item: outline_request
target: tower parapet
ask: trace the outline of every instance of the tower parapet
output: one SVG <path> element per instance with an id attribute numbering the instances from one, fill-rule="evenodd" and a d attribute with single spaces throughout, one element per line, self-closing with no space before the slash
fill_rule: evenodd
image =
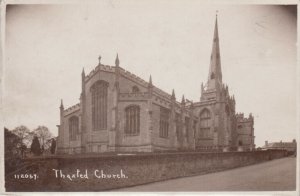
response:
<path id="1" fill-rule="evenodd" d="M 64 111 L 64 116 L 66 116 L 76 111 L 80 110 L 80 103 L 76 104 L 70 107 L 65 110 Z"/>
<path id="2" fill-rule="evenodd" d="M 237 113 L 236 116 L 237 122 L 244 122 L 253 121 L 254 119 L 253 115 L 252 114 L 251 112 L 248 117 L 245 117 L 244 113 Z"/>

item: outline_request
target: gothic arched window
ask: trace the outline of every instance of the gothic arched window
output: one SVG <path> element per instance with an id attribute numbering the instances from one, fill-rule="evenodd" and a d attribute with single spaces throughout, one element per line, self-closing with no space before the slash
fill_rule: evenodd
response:
<path id="1" fill-rule="evenodd" d="M 92 100 L 92 121 L 93 129 L 94 131 L 103 130 L 107 129 L 107 97 L 108 83 L 103 81 L 97 81 L 97 82 L 93 84 L 91 88 Z"/>
<path id="2" fill-rule="evenodd" d="M 69 118 L 69 136 L 70 140 L 76 140 L 76 134 L 80 133 L 79 132 L 79 120 L 77 116 L 71 116 L 73 117 Z"/>
<path id="3" fill-rule="evenodd" d="M 211 124 L 211 115 L 208 109 L 204 109 L 200 114 L 200 136 L 204 138 L 208 138 L 212 137 L 210 130 Z"/>
<path id="4" fill-rule="evenodd" d="M 127 106 L 129 107 L 125 108 L 125 133 L 129 135 L 135 135 L 139 134 L 140 130 L 140 107 L 136 105 L 131 105 L 133 106 Z"/>
<path id="5" fill-rule="evenodd" d="M 170 111 L 168 109 L 161 107 L 160 108 L 160 121 L 159 136 L 163 138 L 167 138 L 168 136 L 169 121 L 170 115 Z"/>

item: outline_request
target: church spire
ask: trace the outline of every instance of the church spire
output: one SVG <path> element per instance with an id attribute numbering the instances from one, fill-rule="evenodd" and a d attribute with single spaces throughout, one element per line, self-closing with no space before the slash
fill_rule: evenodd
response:
<path id="1" fill-rule="evenodd" d="M 219 45 L 218 26 L 218 17 L 216 13 L 216 18 L 215 22 L 214 33 L 212 49 L 210 62 L 210 66 L 208 78 L 207 89 L 215 89 L 221 85 L 222 83 L 222 73 L 221 69 L 220 50 Z"/>

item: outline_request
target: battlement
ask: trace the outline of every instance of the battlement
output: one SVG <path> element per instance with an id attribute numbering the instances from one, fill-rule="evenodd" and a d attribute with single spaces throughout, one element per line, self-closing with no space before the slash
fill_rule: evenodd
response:
<path id="1" fill-rule="evenodd" d="M 168 99 L 171 99 L 171 95 L 156 87 L 154 87 L 154 92 L 156 92 L 161 95 Z"/>
<path id="2" fill-rule="evenodd" d="M 236 113 L 236 118 L 244 118 L 244 113 Z"/>
<path id="3" fill-rule="evenodd" d="M 128 78 L 129 78 L 138 84 L 145 87 L 146 89 L 149 85 L 150 84 L 138 76 L 128 71 L 121 67 L 119 67 L 120 73 L 122 75 Z M 116 67 L 107 65 L 99 64 L 85 77 L 85 81 L 87 81 L 95 74 L 100 70 L 100 71 L 104 71 L 108 72 L 115 73 L 116 69 Z M 171 94 L 169 94 L 164 91 L 153 85 L 153 92 L 159 96 L 161 96 L 168 99 L 171 99 Z M 125 96 L 124 94 L 123 96 Z"/>
<path id="4" fill-rule="evenodd" d="M 99 64 L 101 65 L 97 65 L 85 78 L 86 81 L 90 79 L 93 75 L 97 73 L 99 70 L 113 73 L 115 72 L 115 68 L 116 67 L 107 65 Z"/>
<path id="5" fill-rule="evenodd" d="M 138 76 L 120 67 L 120 73 L 124 76 L 129 78 L 133 80 L 137 83 L 141 85 L 141 86 L 148 87 L 149 83 L 144 80 Z M 157 87 L 156 88 L 153 84 L 153 91 L 159 95 L 164 97 L 168 99 L 171 99 L 171 95 L 165 92 Z"/>
<path id="6" fill-rule="evenodd" d="M 147 82 L 136 75 L 120 67 L 120 73 L 124 76 L 129 78 L 133 80 L 142 86 L 146 87 L 148 86 L 148 82 Z"/>
<path id="7" fill-rule="evenodd" d="M 115 67 L 114 66 L 104 65 L 100 65 L 100 70 L 111 72 L 115 72 Z"/>
<path id="8" fill-rule="evenodd" d="M 80 109 L 80 103 L 77 104 L 70 107 L 65 110 L 64 111 L 64 115 L 67 115 L 76 111 Z"/>
<path id="9" fill-rule="evenodd" d="M 250 113 L 248 117 L 246 117 L 245 118 L 244 113 L 237 113 L 236 116 L 237 122 L 246 122 L 253 121 L 253 117 L 251 113 Z"/>
<path id="10" fill-rule="evenodd" d="M 149 98 L 149 93 L 147 92 L 141 92 L 137 93 L 120 93 L 119 96 L 120 100 L 134 100 L 139 99 L 144 100 Z"/>

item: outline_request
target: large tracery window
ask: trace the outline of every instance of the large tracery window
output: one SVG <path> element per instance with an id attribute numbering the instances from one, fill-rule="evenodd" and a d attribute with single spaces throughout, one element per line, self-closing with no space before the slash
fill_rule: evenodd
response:
<path id="1" fill-rule="evenodd" d="M 125 110 L 125 129 L 125 133 L 128 135 L 138 135 L 140 131 L 140 107 L 136 105 L 131 105 L 133 106 L 128 106 Z"/>
<path id="2" fill-rule="evenodd" d="M 108 83 L 103 81 L 98 81 L 91 87 L 92 101 L 92 121 L 93 129 L 94 131 L 103 130 L 107 129 L 107 95 Z"/>
<path id="3" fill-rule="evenodd" d="M 79 132 L 79 120 L 77 116 L 71 116 L 73 117 L 69 118 L 69 133 L 70 137 L 69 135 L 70 140 L 76 140 L 76 136 Z"/>
<path id="4" fill-rule="evenodd" d="M 211 125 L 211 115 L 208 109 L 204 109 L 200 114 L 200 137 L 205 138 L 210 138 L 212 137 L 210 129 Z"/>
<path id="5" fill-rule="evenodd" d="M 161 107 L 160 108 L 160 121 L 159 136 L 163 138 L 167 138 L 168 137 L 169 121 L 170 115 L 170 111 L 168 109 Z"/>

